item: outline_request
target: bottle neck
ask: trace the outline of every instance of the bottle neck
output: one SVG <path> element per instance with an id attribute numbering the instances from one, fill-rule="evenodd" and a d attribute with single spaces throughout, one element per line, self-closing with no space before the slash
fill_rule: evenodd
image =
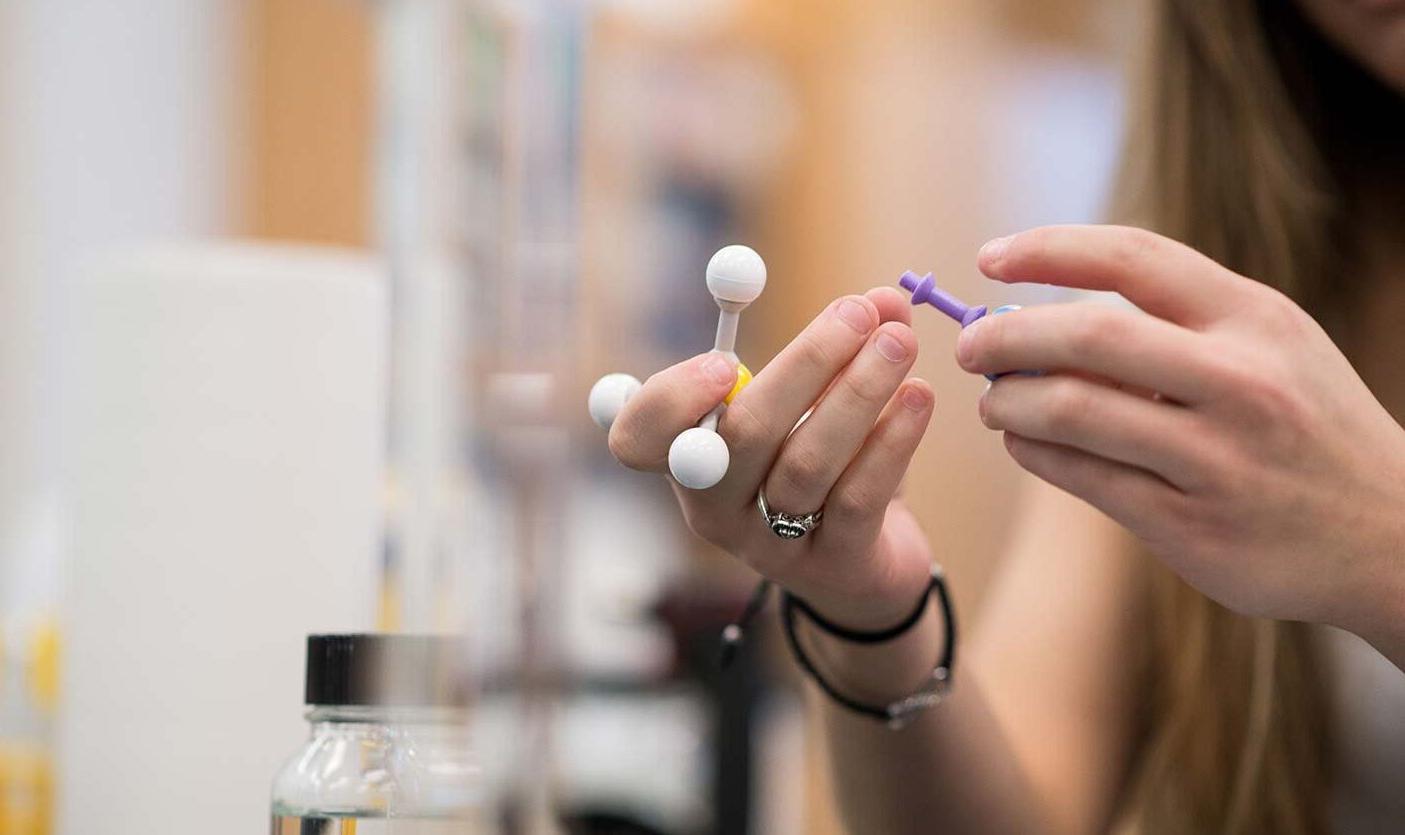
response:
<path id="1" fill-rule="evenodd" d="M 459 707 L 423 706 L 309 705 L 305 715 L 307 721 L 314 726 L 359 725 L 450 726 L 466 724 L 468 719 L 467 709 Z"/>

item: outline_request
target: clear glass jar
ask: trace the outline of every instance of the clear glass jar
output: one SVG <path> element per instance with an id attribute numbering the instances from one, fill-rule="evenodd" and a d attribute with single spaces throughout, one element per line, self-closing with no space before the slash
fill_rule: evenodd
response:
<path id="1" fill-rule="evenodd" d="M 492 833 L 482 774 L 472 757 L 467 710 L 435 695 L 432 685 L 416 686 L 421 682 L 442 681 L 444 676 L 419 668 L 428 656 L 412 654 L 408 661 L 400 650 L 414 643 L 422 649 L 430 639 L 423 636 L 314 636 L 309 639 L 308 691 L 310 735 L 305 745 L 282 766 L 273 783 L 271 811 L 272 835 L 488 835 Z M 386 674 L 395 677 L 389 690 L 377 682 Z M 407 701 L 411 704 L 379 704 L 375 701 Z"/>

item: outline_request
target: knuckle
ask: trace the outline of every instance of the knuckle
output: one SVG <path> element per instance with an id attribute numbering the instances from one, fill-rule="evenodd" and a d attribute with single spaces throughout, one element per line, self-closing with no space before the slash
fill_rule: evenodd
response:
<path id="1" fill-rule="evenodd" d="M 1257 412 L 1266 415 L 1272 415 L 1278 412 L 1282 393 L 1272 374 L 1261 367 L 1251 372 L 1242 374 L 1237 381 L 1241 398 Z"/>
<path id="2" fill-rule="evenodd" d="M 1199 456 L 1201 472 L 1205 474 L 1202 489 L 1213 496 L 1227 498 L 1254 494 L 1254 487 L 1248 474 L 1253 470 L 1244 452 L 1227 444 L 1203 444 Z M 1214 507 L 1228 506 L 1229 502 L 1211 502 Z"/>
<path id="3" fill-rule="evenodd" d="M 1280 291 L 1267 285 L 1256 283 L 1258 297 L 1256 301 L 1257 319 L 1270 335 L 1291 337 L 1300 333 L 1306 323 L 1307 316 L 1290 298 Z"/>
<path id="4" fill-rule="evenodd" d="M 1265 368 L 1242 377 L 1236 399 L 1240 404 L 1245 422 L 1253 425 L 1255 430 L 1248 440 L 1248 445 L 1255 455 L 1276 457 L 1296 455 L 1304 436 L 1311 433 L 1315 424 L 1320 422 L 1319 407 L 1303 395 L 1294 384 L 1290 371 Z"/>
<path id="5" fill-rule="evenodd" d="M 1189 497 L 1183 501 L 1178 509 L 1189 540 L 1204 543 L 1219 542 L 1233 535 L 1234 531 L 1242 525 L 1242 518 L 1232 510 L 1233 503 L 1221 501 L 1210 501 L 1196 500 Z"/>
<path id="6" fill-rule="evenodd" d="M 1226 346 L 1211 346 L 1201 357 L 1201 373 L 1209 380 L 1215 381 L 1221 387 L 1230 391 L 1238 391 L 1252 386 L 1255 375 L 1253 371 L 1254 365 L 1248 358 L 1239 356 L 1238 352 L 1234 351 Z"/>
<path id="7" fill-rule="evenodd" d="M 792 344 L 796 352 L 799 363 L 805 366 L 817 368 L 830 368 L 832 364 L 833 351 L 821 334 L 812 329 L 806 329 L 800 333 Z"/>
<path id="8" fill-rule="evenodd" d="M 643 461 L 640 451 L 640 444 L 636 435 L 631 431 L 620 421 L 616 421 L 609 431 L 607 443 L 610 452 L 621 464 L 633 469 L 641 469 L 646 466 L 647 462 Z"/>
<path id="9" fill-rule="evenodd" d="M 1123 268 L 1131 268 L 1143 263 L 1160 249 L 1163 239 L 1159 236 L 1140 227 L 1122 226 L 1115 227 L 1116 233 L 1113 238 L 1111 252 L 1113 260 Z"/>
<path id="10" fill-rule="evenodd" d="M 1180 436 L 1197 439 L 1194 444 L 1185 446 L 1179 451 L 1184 468 L 1184 481 L 1177 484 L 1182 488 L 1174 493 L 1189 492 L 1204 496 L 1236 495 L 1235 476 L 1243 470 L 1239 466 L 1240 448 L 1228 440 L 1213 418 L 1200 412 L 1187 411 L 1176 416 L 1175 432 Z"/>
<path id="11" fill-rule="evenodd" d="M 1163 516 L 1168 530 L 1180 532 L 1182 538 L 1204 537 L 1206 524 L 1203 515 L 1202 507 L 1206 504 L 1200 497 L 1179 491 L 1163 491 L 1158 509 Z"/>
<path id="12" fill-rule="evenodd" d="M 1145 318 L 1139 314 L 1120 309 L 1098 306 L 1095 313 L 1095 318 L 1105 344 L 1118 345 L 1144 334 Z"/>
<path id="13" fill-rule="evenodd" d="M 744 397 L 738 397 L 724 410 L 719 424 L 718 431 L 727 443 L 734 456 L 746 457 L 754 451 L 766 447 L 774 435 L 768 422 L 751 407 Z"/>
<path id="14" fill-rule="evenodd" d="M 839 378 L 838 385 L 843 394 L 843 399 L 860 404 L 878 404 L 885 403 L 892 393 L 893 386 L 885 379 L 877 375 L 856 373 L 851 371 Z"/>
<path id="15" fill-rule="evenodd" d="M 774 494 L 778 496 L 805 495 L 815 492 L 817 487 L 827 475 L 829 469 L 823 456 L 815 451 L 797 448 L 785 450 L 772 470 L 767 489 L 768 496 Z"/>
<path id="16" fill-rule="evenodd" d="M 1252 413 L 1275 423 L 1287 420 L 1292 423 L 1302 416 L 1303 409 L 1296 396 L 1287 373 L 1265 363 L 1259 363 L 1251 368 L 1245 368 L 1238 376 L 1235 382 L 1241 398 Z"/>
<path id="17" fill-rule="evenodd" d="M 1086 386 L 1071 378 L 1062 378 L 1051 381 L 1044 410 L 1044 420 L 1047 427 L 1053 433 L 1062 434 L 1070 431 L 1083 423 L 1089 412 L 1091 399 Z"/>
<path id="18" fill-rule="evenodd" d="M 1072 330 L 1071 347 L 1080 356 L 1103 353 L 1111 347 L 1121 343 L 1128 335 L 1125 320 L 1110 311 L 1091 305 Z"/>
<path id="19" fill-rule="evenodd" d="M 880 511 L 886 507 L 890 497 L 881 495 L 880 491 L 855 484 L 834 491 L 825 501 L 826 512 L 847 518 L 867 516 Z"/>

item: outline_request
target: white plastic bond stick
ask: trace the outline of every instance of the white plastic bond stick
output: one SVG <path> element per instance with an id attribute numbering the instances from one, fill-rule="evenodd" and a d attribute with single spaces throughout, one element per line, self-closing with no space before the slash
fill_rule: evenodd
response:
<path id="1" fill-rule="evenodd" d="M 719 424 L 721 415 L 726 410 L 726 403 L 716 405 L 699 423 L 698 426 L 715 432 Z"/>
<path id="2" fill-rule="evenodd" d="M 714 351 L 728 355 L 735 362 L 739 360 L 735 352 L 735 345 L 741 311 L 745 306 L 719 301 L 720 311 L 715 342 Z M 699 422 L 698 426 L 715 432 L 722 413 L 726 408 L 726 403 L 720 403 Z"/>
<path id="3" fill-rule="evenodd" d="M 720 352 L 729 354 L 735 359 L 735 345 L 742 306 L 734 307 L 729 303 L 721 307 L 716 336 L 714 350 Z"/>

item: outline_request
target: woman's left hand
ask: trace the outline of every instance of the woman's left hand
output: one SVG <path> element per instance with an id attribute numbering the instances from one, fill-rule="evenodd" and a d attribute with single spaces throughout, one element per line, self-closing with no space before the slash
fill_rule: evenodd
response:
<path id="1" fill-rule="evenodd" d="M 957 360 L 967 371 L 991 374 L 1037 368 L 1047 374 L 1001 376 L 980 400 L 980 417 L 990 429 L 1004 430 L 1007 449 L 1021 467 L 1093 504 L 1130 530 L 1183 579 L 1225 606 L 1248 615 L 1332 623 L 1366 636 L 1399 662 L 1405 652 L 1387 650 L 1382 641 L 1405 648 L 1405 431 L 1378 402 L 1319 325 L 1282 293 L 1232 272 L 1186 246 L 1143 230 L 1112 226 L 1044 227 L 990 242 L 980 252 L 979 268 L 996 281 L 1045 283 L 1120 293 L 1141 311 L 1094 304 L 1048 305 L 984 318 L 962 331 Z"/>

